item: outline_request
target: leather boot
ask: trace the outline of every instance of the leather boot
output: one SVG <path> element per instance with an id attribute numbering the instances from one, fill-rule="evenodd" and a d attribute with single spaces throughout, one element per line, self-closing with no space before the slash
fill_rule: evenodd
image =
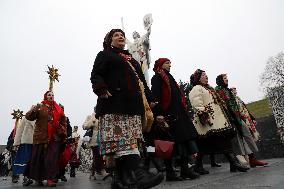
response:
<path id="1" fill-rule="evenodd" d="M 12 183 L 18 183 L 19 179 L 19 175 L 12 175 Z"/>
<path id="2" fill-rule="evenodd" d="M 70 177 L 75 177 L 76 173 L 75 172 L 75 168 L 73 167 L 71 167 L 70 172 Z"/>
<path id="3" fill-rule="evenodd" d="M 163 166 L 161 164 L 155 157 L 151 157 L 151 160 L 153 163 L 158 172 L 165 172 L 166 170 L 167 169 Z"/>
<path id="4" fill-rule="evenodd" d="M 143 165 L 139 156 L 137 155 L 128 155 L 121 158 L 118 158 L 122 160 L 120 168 L 122 169 L 121 176 L 121 181 L 124 186 L 124 188 L 129 189 L 137 189 L 135 188 L 142 189 L 148 189 L 157 185 L 161 183 L 162 182 L 164 177 L 161 173 L 155 174 L 149 172 L 144 169 Z"/>
<path id="5" fill-rule="evenodd" d="M 215 156 L 214 154 L 210 154 L 210 157 L 211 167 L 221 167 L 221 164 L 216 163 Z"/>
<path id="6" fill-rule="evenodd" d="M 188 159 L 184 157 L 184 158 L 181 159 L 181 170 L 180 174 L 181 178 L 186 179 L 195 179 L 200 177 L 200 175 L 191 168 L 188 167 Z"/>
<path id="7" fill-rule="evenodd" d="M 47 182 L 47 186 L 50 187 L 56 187 L 56 183 L 52 180 L 54 179 L 48 179 Z"/>
<path id="8" fill-rule="evenodd" d="M 148 154 L 148 156 L 144 158 L 144 168 L 147 172 L 148 171 L 150 170 L 150 166 L 151 158 Z"/>
<path id="9" fill-rule="evenodd" d="M 114 170 L 112 174 L 112 176 L 111 189 L 125 189 L 125 188 L 122 183 L 119 174 L 118 176 L 118 171 L 116 170 Z"/>
<path id="10" fill-rule="evenodd" d="M 139 156 L 135 154 L 133 154 L 129 155 L 123 156 L 120 158 L 122 161 L 120 166 L 122 171 L 121 174 L 121 181 L 124 186 L 126 186 L 126 188 L 137 189 L 137 180 L 134 172 L 137 168 L 137 167 L 140 162 L 140 158 Z M 143 166 L 145 165 L 140 165 Z"/>
<path id="11" fill-rule="evenodd" d="M 234 172 L 238 171 L 243 172 L 247 172 L 247 171 L 249 168 L 245 166 L 241 165 L 237 159 L 234 154 L 230 153 L 225 153 L 227 154 L 224 154 L 227 159 L 230 163 L 230 172 Z"/>
<path id="12" fill-rule="evenodd" d="M 125 168 L 122 170 L 121 181 L 125 188 L 132 189 L 137 189 L 137 180 L 133 170 L 127 169 Z"/>
<path id="13" fill-rule="evenodd" d="M 163 181 L 164 177 L 162 173 L 158 173 L 156 174 L 146 171 L 142 167 L 135 170 L 135 174 L 138 184 L 138 189 L 148 189 L 158 185 Z"/>
<path id="14" fill-rule="evenodd" d="M 202 162 L 203 158 L 203 154 L 199 153 L 201 154 L 198 154 L 196 160 L 196 164 L 194 166 L 194 171 L 200 175 L 210 174 L 209 173 L 209 171 L 203 168 L 203 160 Z"/>
<path id="15" fill-rule="evenodd" d="M 166 181 L 179 181 L 183 180 L 182 178 L 178 176 L 174 170 L 172 163 L 172 160 L 170 159 L 168 160 L 164 160 L 166 168 Z"/>
<path id="16" fill-rule="evenodd" d="M 255 154 L 249 154 L 249 161 L 250 167 L 255 168 L 253 167 L 260 166 L 264 166 L 268 164 L 267 162 L 258 160 L 256 158 L 254 155 Z"/>
<path id="17" fill-rule="evenodd" d="M 130 184 L 126 177 L 128 176 L 124 169 L 127 169 L 124 164 L 125 164 L 124 159 L 125 158 L 121 158 L 123 157 L 115 159 L 115 168 L 112 174 L 112 178 L 111 189 L 126 189 L 130 188 L 128 186 L 127 184 L 129 184 Z"/>

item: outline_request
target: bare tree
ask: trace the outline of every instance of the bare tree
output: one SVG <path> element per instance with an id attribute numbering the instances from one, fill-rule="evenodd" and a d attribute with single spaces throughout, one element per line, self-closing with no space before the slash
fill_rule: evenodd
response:
<path id="1" fill-rule="evenodd" d="M 264 71 L 260 76 L 260 83 L 263 89 L 264 89 L 267 93 L 269 89 L 282 86 L 284 85 L 284 54 L 282 51 L 275 56 L 269 58 L 266 64 L 265 70 Z"/>

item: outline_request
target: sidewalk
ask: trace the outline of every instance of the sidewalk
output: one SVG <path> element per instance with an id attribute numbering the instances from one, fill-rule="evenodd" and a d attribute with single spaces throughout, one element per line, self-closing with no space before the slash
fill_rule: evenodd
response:
<path id="1" fill-rule="evenodd" d="M 229 173 L 229 163 L 222 164 L 222 167 L 218 168 L 210 168 L 208 164 L 204 167 L 210 171 L 210 175 L 201 176 L 201 178 L 194 180 L 189 180 L 177 182 L 164 182 L 154 189 L 262 189 L 266 188 L 273 189 L 284 189 L 284 158 L 279 159 L 274 159 L 266 160 L 269 162 L 269 166 L 265 167 L 252 168 L 246 173 L 236 172 L 238 173 Z M 69 189 L 110 189 L 110 178 L 106 181 L 90 181 L 87 174 L 83 173 L 78 173 L 76 178 L 68 178 L 68 182 L 64 183 L 62 182 L 58 183 L 57 188 L 60 189 L 68 188 Z M 11 178 L 5 181 L 0 178 L 0 188 L 7 189 L 31 188 L 32 189 L 41 189 L 44 187 L 38 187 L 34 186 L 24 187 L 20 183 L 14 184 L 11 183 Z"/>

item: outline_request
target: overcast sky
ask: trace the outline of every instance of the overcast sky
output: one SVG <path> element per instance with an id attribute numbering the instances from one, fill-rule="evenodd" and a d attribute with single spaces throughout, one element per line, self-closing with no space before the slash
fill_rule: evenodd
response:
<path id="1" fill-rule="evenodd" d="M 132 41 L 131 34 L 134 30 L 138 31 L 141 35 L 145 34 L 142 21 L 144 15 L 151 12 L 153 19 L 152 32 L 150 36 L 152 50 L 151 55 L 152 62 L 159 57 L 168 57 L 172 62 L 172 73 L 176 80 L 188 81 L 190 75 L 199 67 L 207 72 L 210 84 L 215 87 L 215 77 L 221 73 L 227 73 L 229 78 L 229 85 L 237 87 L 240 96 L 246 103 L 261 99 L 265 96 L 260 90 L 259 81 L 259 75 L 264 70 L 265 64 L 269 56 L 275 55 L 284 49 L 284 0 L 187 0 L 181 1 L 151 0 L 137 1 L 127 0 L 113 1 L 77 0 L 0 0 L 0 60 L 1 64 L 0 83 L 0 123 L 1 131 L 0 144 L 5 144 L 8 136 L 13 128 L 14 121 L 10 114 L 13 109 L 20 109 L 26 112 L 32 105 L 41 101 L 44 93 L 48 88 L 47 64 L 59 68 L 60 82 L 54 84 L 55 100 L 65 105 L 65 111 L 71 122 L 72 126 L 76 125 L 81 126 L 87 115 L 91 113 L 96 103 L 96 97 L 92 91 L 90 80 L 90 74 L 96 54 L 102 49 L 102 42 L 106 32 L 113 28 L 121 28 L 121 17 L 123 17 L 127 37 Z M 153 67 L 152 63 L 150 75 Z"/>

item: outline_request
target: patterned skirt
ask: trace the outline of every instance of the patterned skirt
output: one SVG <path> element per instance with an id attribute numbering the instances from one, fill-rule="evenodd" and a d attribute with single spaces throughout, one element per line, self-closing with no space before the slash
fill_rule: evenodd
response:
<path id="1" fill-rule="evenodd" d="M 99 130 L 100 134 L 99 143 L 102 155 L 120 154 L 127 155 L 127 152 L 133 153 L 137 153 L 136 149 L 138 149 L 140 145 L 143 138 L 142 131 L 142 123 L 140 115 L 123 115 L 111 114 L 107 114 L 99 117 Z"/>
<path id="2" fill-rule="evenodd" d="M 246 155 L 250 154 L 255 153 L 258 151 L 258 148 L 251 133 L 249 129 L 246 125 L 244 125 L 241 127 L 242 135 L 238 132 L 237 131 L 237 135 L 234 139 L 233 137 L 232 143 L 233 145 L 233 150 L 236 155 Z"/>

